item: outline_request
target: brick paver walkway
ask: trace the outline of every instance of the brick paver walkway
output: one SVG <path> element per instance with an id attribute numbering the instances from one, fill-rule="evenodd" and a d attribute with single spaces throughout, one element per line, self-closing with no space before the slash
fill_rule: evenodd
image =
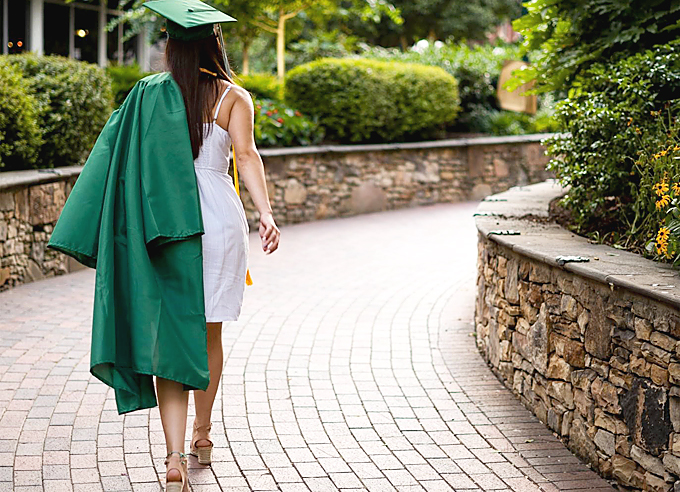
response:
<path id="1" fill-rule="evenodd" d="M 192 491 L 305 491 L 360 490 L 379 491 L 512 490 L 516 492 L 567 489 L 611 490 L 607 484 L 577 460 L 491 374 L 476 351 L 472 337 L 476 250 L 472 204 L 442 205 L 283 227 L 280 251 L 267 258 L 261 253 L 257 236 L 253 233 L 250 265 L 255 285 L 248 287 L 241 320 L 224 326 L 225 369 L 213 416 L 214 464 L 203 468 L 190 458 Z M 158 408 L 118 416 L 111 390 L 89 375 L 89 334 L 94 273 L 89 270 L 22 286 L 0 294 L 0 491 L 158 491 L 163 480 L 165 449 Z"/>

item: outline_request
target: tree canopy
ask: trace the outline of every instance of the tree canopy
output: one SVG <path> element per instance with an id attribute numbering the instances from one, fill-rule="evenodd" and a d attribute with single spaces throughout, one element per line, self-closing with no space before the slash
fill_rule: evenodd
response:
<path id="1" fill-rule="evenodd" d="M 676 0 L 531 0 L 525 3 L 527 14 L 515 21 L 513 27 L 524 35 L 523 47 L 524 53 L 534 53 L 533 66 L 519 73 L 515 80 L 516 86 L 535 78 L 538 91 L 549 91 L 562 89 L 593 63 L 616 55 L 620 57 L 644 51 L 655 45 L 666 43 L 678 37 L 680 25 L 680 2 Z"/>

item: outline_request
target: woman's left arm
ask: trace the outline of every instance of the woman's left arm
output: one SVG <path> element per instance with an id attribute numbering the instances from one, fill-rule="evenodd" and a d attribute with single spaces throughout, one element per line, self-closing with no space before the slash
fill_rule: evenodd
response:
<path id="1" fill-rule="evenodd" d="M 242 179 L 260 215 L 259 233 L 262 240 L 262 247 L 266 254 L 270 254 L 278 248 L 280 232 L 274 220 L 267 189 L 263 162 L 254 142 L 254 108 L 250 94 L 243 88 L 235 86 L 232 91 L 236 96 L 229 115 L 228 131 L 234 145 L 235 160 L 239 175 Z"/>

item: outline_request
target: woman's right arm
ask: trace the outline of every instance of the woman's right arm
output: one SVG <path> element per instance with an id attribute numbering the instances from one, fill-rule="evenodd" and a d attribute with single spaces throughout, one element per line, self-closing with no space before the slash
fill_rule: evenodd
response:
<path id="1" fill-rule="evenodd" d="M 263 250 L 268 254 L 274 251 L 278 248 L 280 232 L 275 223 L 267 190 L 264 166 L 254 140 L 254 108 L 250 94 L 244 89 L 235 85 L 232 89 L 234 101 L 228 116 L 228 131 L 234 146 L 236 164 L 239 174 L 251 196 L 260 216 L 260 223 L 259 230 L 262 241 Z M 222 114 L 218 118 L 218 124 Z"/>

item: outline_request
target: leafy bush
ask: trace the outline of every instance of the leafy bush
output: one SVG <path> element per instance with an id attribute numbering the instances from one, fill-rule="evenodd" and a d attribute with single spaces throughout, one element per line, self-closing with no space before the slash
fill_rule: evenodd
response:
<path id="1" fill-rule="evenodd" d="M 357 38 L 338 29 L 328 30 L 324 28 L 322 29 L 316 29 L 307 34 L 308 39 L 301 39 L 287 46 L 286 57 L 286 66 L 291 68 L 323 58 L 339 58 L 346 57 L 356 50 L 356 44 Z"/>
<path id="2" fill-rule="evenodd" d="M 237 75 L 235 81 L 242 87 L 249 91 L 254 98 L 260 98 L 277 100 L 281 100 L 283 95 L 282 93 L 283 89 L 276 76 L 274 75 L 262 73 L 262 74 Z"/>
<path id="3" fill-rule="evenodd" d="M 0 170 L 13 170 L 31 166 L 35 163 L 42 140 L 37 121 L 36 101 L 29 91 L 25 88 L 21 74 L 17 69 L 7 64 L 5 57 L 0 57 Z"/>
<path id="4" fill-rule="evenodd" d="M 28 89 L 35 96 L 39 113 L 38 124 L 41 129 L 44 142 L 40 148 L 37 167 L 50 167 L 76 164 L 84 161 L 102 127 L 106 122 L 112 110 L 112 102 L 111 84 L 104 71 L 95 65 L 55 56 L 39 57 L 31 54 L 25 55 L 9 55 L 6 60 L 22 72 Z"/>
<path id="5" fill-rule="evenodd" d="M 549 165 L 563 184 L 572 186 L 563 203 L 572 211 L 576 231 L 594 234 L 608 241 L 630 247 L 639 246 L 648 230 L 648 215 L 647 200 L 641 195 L 644 182 L 635 165 L 642 150 L 660 148 L 667 140 L 666 130 L 661 126 L 656 112 L 667 108 L 674 113 L 680 102 L 677 98 L 680 93 L 680 41 L 630 56 L 622 56 L 595 64 L 576 78 L 567 98 L 556 105 L 556 117 L 559 124 L 567 133 L 548 141 L 549 153 L 554 156 Z"/>
<path id="6" fill-rule="evenodd" d="M 403 139 L 431 138 L 438 130 L 454 121 L 460 109 L 457 83 L 454 77 L 439 68 L 410 63 L 390 62 L 362 59 L 330 59 L 326 58 L 297 67 L 288 73 L 285 83 L 286 102 L 304 113 L 317 117 L 331 138 L 336 138 L 343 142 L 397 141 Z"/>
<path id="7" fill-rule="evenodd" d="M 258 146 L 267 147 L 277 146 L 276 147 L 317 144 L 323 139 L 324 133 L 315 120 L 307 118 L 298 111 L 280 102 L 267 99 L 258 99 L 255 104 L 255 121 L 254 134 Z"/>
<path id="8" fill-rule="evenodd" d="M 494 135 L 518 135 L 549 132 L 558 132 L 559 128 L 553 116 L 554 110 L 554 101 L 551 95 L 545 95 L 539 98 L 539 108 L 536 114 L 533 115 L 511 111 L 488 109 L 482 106 L 477 106 L 470 117 L 478 120 L 477 126 L 482 132 Z"/>
<path id="9" fill-rule="evenodd" d="M 111 86 L 114 98 L 114 107 L 116 108 L 120 106 L 136 83 L 141 79 L 151 74 L 150 72 L 142 72 L 138 64 L 131 65 L 113 65 L 106 68 L 106 72 L 111 80 Z"/>
<path id="10" fill-rule="evenodd" d="M 496 96 L 497 82 L 505 60 L 520 59 L 519 46 L 510 44 L 489 44 L 470 46 L 465 43 L 458 44 L 437 44 L 422 48 L 415 47 L 405 52 L 398 49 L 388 49 L 377 47 L 364 46 L 364 57 L 385 61 L 400 61 L 417 63 L 441 67 L 456 78 L 459 88 L 461 112 L 452 129 L 460 131 L 479 132 L 489 132 L 488 116 L 499 111 Z"/>
<path id="11" fill-rule="evenodd" d="M 680 4 L 666 0 L 627 1 L 619 0 L 533 0 L 523 3 L 529 13 L 513 22 L 513 27 L 524 35 L 523 50 L 533 55 L 533 65 L 517 78 L 517 85 L 529 80 L 537 80 L 537 90 L 545 91 L 560 90 L 591 65 L 614 56 L 629 55 L 649 49 L 656 45 L 668 43 L 677 38 L 680 27 Z"/>

